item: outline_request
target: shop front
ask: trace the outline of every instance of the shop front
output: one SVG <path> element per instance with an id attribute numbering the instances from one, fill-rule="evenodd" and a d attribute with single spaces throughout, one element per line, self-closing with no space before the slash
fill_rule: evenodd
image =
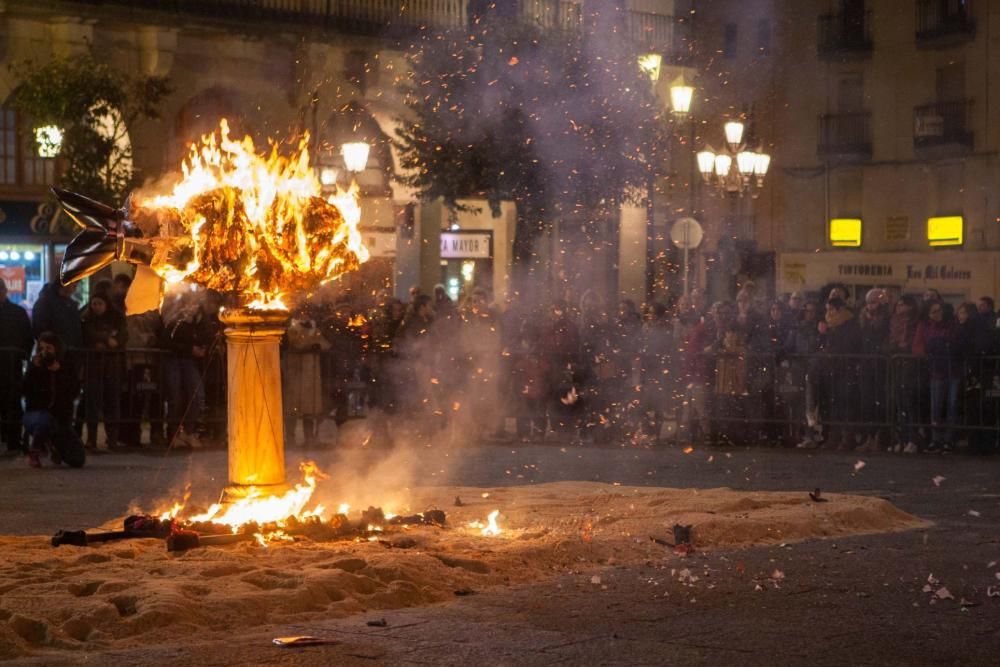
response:
<path id="1" fill-rule="evenodd" d="M 0 200 L 0 276 L 7 284 L 9 300 L 30 310 L 45 283 L 56 279 L 66 245 L 73 232 L 72 223 L 60 213 L 52 202 L 40 202 Z"/>
<path id="2" fill-rule="evenodd" d="M 476 288 L 482 288 L 489 294 L 493 295 L 493 231 L 477 230 L 464 231 L 457 230 L 440 233 L 440 251 L 441 281 L 452 301 L 459 301 Z"/>
<path id="3" fill-rule="evenodd" d="M 863 299 L 864 293 L 873 287 L 887 288 L 896 296 L 903 294 L 921 295 L 927 289 L 935 289 L 949 302 L 975 301 L 982 296 L 1000 296 L 1000 264 L 996 253 L 986 252 L 946 251 L 922 253 L 868 253 L 846 252 L 786 253 L 780 255 L 778 276 L 779 292 L 787 293 L 797 291 L 817 293 L 827 286 L 835 284 L 847 285 L 851 297 L 857 301 Z"/>

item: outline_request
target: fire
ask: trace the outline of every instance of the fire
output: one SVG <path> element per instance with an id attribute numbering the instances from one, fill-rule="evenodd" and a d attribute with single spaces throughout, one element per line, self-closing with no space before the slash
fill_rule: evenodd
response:
<path id="1" fill-rule="evenodd" d="M 324 520 L 325 508 L 319 504 L 310 504 L 319 480 L 326 477 L 315 463 L 308 461 L 299 465 L 304 479 L 294 487 L 282 495 L 272 496 L 255 487 L 250 487 L 245 497 L 236 500 L 230 504 L 217 503 L 212 505 L 203 513 L 190 516 L 182 516 L 185 502 L 175 503 L 169 511 L 161 514 L 161 518 L 180 518 L 189 523 L 209 522 L 229 526 L 235 534 L 244 525 L 250 523 L 264 524 L 273 523 L 280 525 L 291 517 L 302 519 L 314 517 Z"/>
<path id="2" fill-rule="evenodd" d="M 255 309 L 288 309 L 283 299 L 294 292 L 307 292 L 356 268 L 369 257 L 359 232 L 360 212 L 357 184 L 324 200 L 317 172 L 310 166 L 307 133 L 289 155 L 283 155 L 275 143 L 268 152 L 258 153 L 251 138 L 230 139 L 227 120 L 221 120 L 219 132 L 205 135 L 198 144 L 193 144 L 182 168 L 183 176 L 170 193 L 133 202 L 130 216 L 140 224 L 158 229 L 153 269 L 168 282 L 190 281 L 211 289 L 237 294 L 243 306 Z"/>
<path id="3" fill-rule="evenodd" d="M 479 521 L 474 521 L 469 524 L 470 528 L 480 529 L 482 536 L 498 536 L 502 531 L 496 521 L 500 511 L 498 510 L 493 510 L 488 516 L 486 525 Z"/>

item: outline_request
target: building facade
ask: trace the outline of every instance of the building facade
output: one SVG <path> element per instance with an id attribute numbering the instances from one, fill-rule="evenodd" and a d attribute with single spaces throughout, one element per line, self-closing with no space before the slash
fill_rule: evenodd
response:
<path id="1" fill-rule="evenodd" d="M 1000 293 L 1000 270 L 996 258 L 1000 245 L 1000 118 L 995 107 L 1000 85 L 1000 4 L 981 0 L 816 0 L 801 2 L 707 0 L 696 30 L 703 55 L 705 88 L 719 113 L 750 112 L 771 144 L 774 160 L 768 186 L 753 206 L 753 235 L 757 249 L 775 252 L 773 291 L 818 291 L 834 283 L 845 284 L 857 299 L 873 285 L 904 293 L 920 293 L 931 287 L 953 302 Z M 761 36 L 767 32 L 771 26 L 765 55 Z"/>

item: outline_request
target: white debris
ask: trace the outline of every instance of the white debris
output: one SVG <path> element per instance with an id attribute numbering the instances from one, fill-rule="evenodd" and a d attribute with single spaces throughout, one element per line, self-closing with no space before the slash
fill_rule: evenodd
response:
<path id="1" fill-rule="evenodd" d="M 931 479 L 935 486 L 940 486 L 941 482 L 945 481 L 946 479 L 944 476 L 938 475 Z"/>
<path id="2" fill-rule="evenodd" d="M 935 592 L 935 596 L 939 599 L 954 599 L 954 597 L 946 587 L 941 587 Z"/>
<path id="3" fill-rule="evenodd" d="M 858 472 L 866 466 L 866 462 L 862 460 L 858 460 L 854 465 L 854 472 Z"/>
<path id="4" fill-rule="evenodd" d="M 982 514 L 978 511 L 974 510 L 969 510 L 967 515 L 974 517 L 980 517 L 981 515 Z"/>
<path id="5" fill-rule="evenodd" d="M 590 583 L 594 585 L 598 585 L 601 584 L 601 580 L 600 576 L 595 575 L 590 578 Z"/>

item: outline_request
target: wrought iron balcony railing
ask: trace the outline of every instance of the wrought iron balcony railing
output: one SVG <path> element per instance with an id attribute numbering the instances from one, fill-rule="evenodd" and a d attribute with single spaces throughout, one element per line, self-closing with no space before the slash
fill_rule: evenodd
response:
<path id="1" fill-rule="evenodd" d="M 970 0 L 916 0 L 916 40 L 918 46 L 927 47 L 946 46 L 973 39 L 976 31 L 976 23 L 971 13 Z"/>
<path id="2" fill-rule="evenodd" d="M 914 107 L 914 132 L 913 141 L 915 150 L 940 146 L 963 146 L 969 148 L 973 147 L 973 133 L 971 129 L 971 120 L 972 100 L 940 102 Z"/>
<path id="3" fill-rule="evenodd" d="M 867 111 L 849 113 L 823 114 L 819 116 L 818 154 L 822 159 L 870 159 L 872 152 L 871 127 L 871 113 Z"/>
<path id="4" fill-rule="evenodd" d="M 81 4 L 105 7 L 147 18 L 150 12 L 198 17 L 214 20 L 252 24 L 264 27 L 276 24 L 367 35 L 405 37 L 423 29 L 442 30 L 463 27 L 469 19 L 468 0 L 69 0 Z M 688 55 L 690 24 L 683 19 L 668 15 L 628 10 L 624 16 L 624 27 L 638 49 L 660 53 L 669 59 L 681 60 Z M 584 26 L 583 4 L 568 0 L 519 0 L 516 7 L 517 19 L 534 23 L 543 29 L 577 32 Z"/>
<path id="5" fill-rule="evenodd" d="M 817 47 L 818 55 L 824 58 L 859 57 L 867 57 L 873 49 L 873 44 L 871 30 L 871 12 L 851 14 L 829 14 L 820 16 L 818 20 L 818 28 Z"/>

